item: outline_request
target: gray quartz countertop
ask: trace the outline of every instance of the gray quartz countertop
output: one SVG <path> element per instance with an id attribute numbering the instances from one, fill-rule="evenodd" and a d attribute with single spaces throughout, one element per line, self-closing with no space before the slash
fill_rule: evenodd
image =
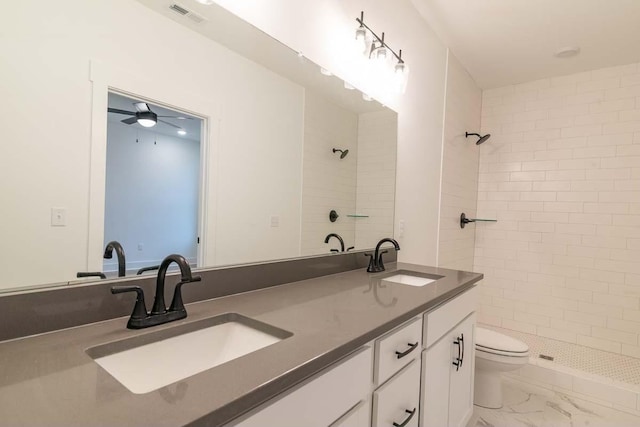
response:
<path id="1" fill-rule="evenodd" d="M 188 319 L 138 331 L 126 330 L 127 317 L 0 343 L 0 424 L 16 426 L 141 426 L 222 425 L 323 369 L 380 335 L 418 314 L 434 307 L 466 290 L 482 278 L 482 274 L 400 263 L 387 265 L 387 272 L 370 274 L 362 269 L 214 299 L 187 305 Z M 85 353 L 88 348 L 219 315 L 226 313 L 237 313 L 291 332 L 292 336 L 282 341 L 150 393 L 135 395 L 107 373 Z M 400 269 L 445 276 L 434 283 L 421 287 L 381 283 L 381 279 Z"/>

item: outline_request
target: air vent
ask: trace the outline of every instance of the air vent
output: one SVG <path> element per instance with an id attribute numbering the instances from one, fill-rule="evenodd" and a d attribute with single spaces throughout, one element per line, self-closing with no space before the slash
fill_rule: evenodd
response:
<path id="1" fill-rule="evenodd" d="M 187 17 L 194 22 L 199 24 L 207 20 L 202 16 L 191 11 L 180 5 L 175 2 L 168 7 L 173 11 L 183 16 Z"/>
<path id="2" fill-rule="evenodd" d="M 190 11 L 177 4 L 172 4 L 168 7 L 172 10 L 184 16 L 185 16 L 190 13 Z"/>

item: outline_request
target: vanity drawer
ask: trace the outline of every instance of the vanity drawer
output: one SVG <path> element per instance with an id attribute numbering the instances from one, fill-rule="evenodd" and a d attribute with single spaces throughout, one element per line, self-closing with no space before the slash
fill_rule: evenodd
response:
<path id="1" fill-rule="evenodd" d="M 420 354 L 422 341 L 422 325 L 421 318 L 417 317 L 375 341 L 375 354 L 374 383 L 378 385 L 383 383 L 395 373 Z"/>
<path id="2" fill-rule="evenodd" d="M 477 309 L 479 291 L 476 286 L 465 292 L 461 295 L 456 296 L 453 300 L 424 315 L 424 338 L 425 348 L 428 348 L 461 321 Z"/>
<path id="3" fill-rule="evenodd" d="M 394 423 L 408 427 L 417 427 L 419 418 L 420 372 L 420 364 L 418 360 L 414 359 L 396 375 L 374 392 L 373 403 L 373 420 L 372 424 L 374 427 L 379 426 L 389 427 L 394 425 Z"/>

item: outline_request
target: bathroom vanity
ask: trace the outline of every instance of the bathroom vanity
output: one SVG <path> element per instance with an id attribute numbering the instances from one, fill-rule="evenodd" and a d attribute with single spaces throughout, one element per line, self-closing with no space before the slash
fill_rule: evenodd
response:
<path id="1" fill-rule="evenodd" d="M 482 278 L 481 274 L 407 264 L 388 263 L 386 272 L 372 274 L 360 269 L 188 304 L 188 319 L 144 330 L 127 330 L 125 317 L 0 343 L 0 356 L 3 373 L 0 379 L 0 411 L 7 425 L 196 425 L 201 426 L 228 425 L 376 425 L 396 423 L 400 425 L 463 425 L 472 408 L 473 334 L 475 291 L 473 284 Z M 149 392 L 137 393 L 130 390 L 95 361 L 96 351 L 135 340 L 155 340 L 154 334 L 159 336 L 226 313 L 232 313 L 283 332 L 277 342 Z M 403 272 L 410 272 L 427 277 L 441 278 L 420 287 L 384 280 Z M 162 370 L 179 369 L 178 361 L 164 364 Z"/>

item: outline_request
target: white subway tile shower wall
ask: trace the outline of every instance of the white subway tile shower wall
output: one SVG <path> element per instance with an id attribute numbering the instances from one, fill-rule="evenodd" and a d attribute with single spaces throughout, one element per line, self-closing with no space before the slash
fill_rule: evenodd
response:
<path id="1" fill-rule="evenodd" d="M 470 218 L 475 217 L 478 186 L 478 162 L 480 150 L 475 144 L 476 137 L 465 138 L 465 132 L 477 133 L 480 128 L 481 92 L 473 80 L 450 52 L 448 60 L 443 149 L 441 201 L 438 266 L 469 271 L 473 269 L 475 233 L 472 226 L 461 230 L 459 223 L 459 215 L 463 212 Z"/>
<path id="2" fill-rule="evenodd" d="M 344 218 L 355 224 L 355 245 L 357 249 L 373 248 L 382 237 L 394 237 L 394 209 L 396 168 L 397 126 L 397 114 L 391 110 L 384 110 L 375 112 L 361 113 L 358 118 L 357 192 L 356 197 L 356 208 L 354 214 L 369 216 L 365 218 Z"/>
<path id="3" fill-rule="evenodd" d="M 485 273 L 480 319 L 484 323 L 630 356 L 640 356 L 640 64 L 632 64 L 483 91 L 482 104 L 482 133 L 492 133 L 491 139 L 481 146 L 477 216 L 499 219 L 497 223 L 477 223 L 474 270 Z"/>

